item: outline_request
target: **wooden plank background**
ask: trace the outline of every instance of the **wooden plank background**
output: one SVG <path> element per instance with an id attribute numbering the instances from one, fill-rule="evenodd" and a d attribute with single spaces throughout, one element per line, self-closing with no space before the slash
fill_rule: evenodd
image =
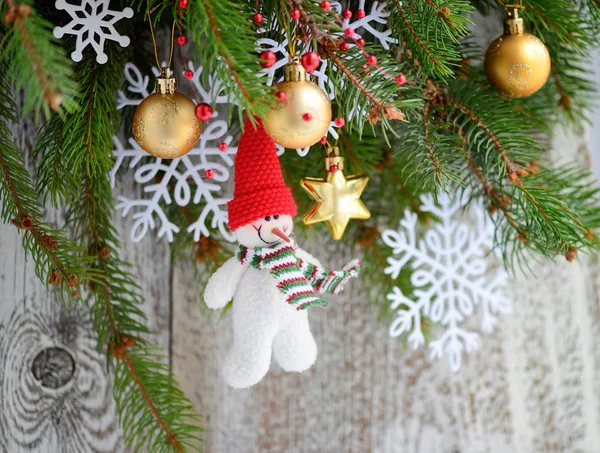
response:
<path id="1" fill-rule="evenodd" d="M 200 313 L 201 292 L 196 283 L 201 271 L 184 260 L 171 267 L 168 245 L 150 235 L 138 244 L 124 243 L 123 250 L 146 294 L 146 310 L 158 343 L 167 351 L 178 379 L 206 420 L 205 451 L 219 453 L 246 452 L 519 453 L 556 452 L 600 452 L 600 350 L 595 346 L 600 338 L 600 277 L 597 259 L 581 257 L 572 265 L 564 261 L 536 264 L 537 278 L 516 278 L 508 288 L 514 304 L 514 314 L 503 318 L 494 334 L 483 337 L 482 350 L 466 358 L 459 373 L 450 372 L 445 361 L 430 362 L 426 349 L 411 351 L 387 335 L 387 327 L 378 322 L 357 282 L 325 310 L 311 310 L 311 323 L 320 351 L 315 367 L 304 374 L 287 374 L 274 365 L 265 379 L 250 390 L 231 390 L 220 377 L 220 368 L 231 341 L 231 318 L 219 322 Z M 25 261 L 17 231 L 9 225 L 0 227 L 0 447 L 2 452 L 124 452 L 102 356 L 97 354 L 88 314 L 83 310 L 67 313 L 54 303 L 48 290 L 34 276 L 32 261 Z M 586 160 L 585 133 L 559 137 L 555 148 L 558 155 Z M 350 257 L 330 255 L 326 237 L 321 244 L 312 243 L 306 247 L 329 265 L 340 266 Z M 119 184 L 122 192 L 140 190 L 129 179 Z M 123 232 L 128 231 L 130 219 L 115 219 Z"/>
<path id="2" fill-rule="evenodd" d="M 157 343 L 166 351 L 176 376 L 204 418 L 206 453 L 346 452 L 350 453 L 600 453 L 600 297 L 599 260 L 580 256 L 573 265 L 563 261 L 533 264 L 538 278 L 516 277 L 508 290 L 514 305 L 514 314 L 501 318 L 494 334 L 482 337 L 482 349 L 464 359 L 461 371 L 452 374 L 444 360 L 431 362 L 426 349 L 412 351 L 387 335 L 387 326 L 378 322 L 357 281 L 325 310 L 311 310 L 309 317 L 320 352 L 315 366 L 304 374 L 286 374 L 274 364 L 264 381 L 247 391 L 227 388 L 219 373 L 232 339 L 230 316 L 219 322 L 200 313 L 201 290 L 196 283 L 201 270 L 190 265 L 191 257 L 172 266 L 168 244 L 150 235 L 138 244 L 124 242 L 121 252 L 132 264 L 146 298 L 145 309 Z M 88 313 L 84 309 L 67 313 L 56 304 L 47 288 L 35 278 L 32 260 L 26 262 L 16 229 L 0 225 L 0 453 L 51 453 L 124 452 L 104 360 L 97 352 Z M 589 168 L 586 133 L 576 131 L 568 135 L 558 133 L 553 152 L 556 159 L 576 159 Z M 302 244 L 328 266 L 339 267 L 350 258 L 328 252 L 329 239 L 323 238 L 322 243 Z M 25 150 L 30 148 L 34 132 L 25 124 L 15 132 Z M 141 190 L 128 176 L 118 186 L 119 193 L 130 195 Z M 126 241 L 132 219 L 114 218 Z M 498 34 L 498 22 L 489 30 L 477 21 L 484 37 Z"/>

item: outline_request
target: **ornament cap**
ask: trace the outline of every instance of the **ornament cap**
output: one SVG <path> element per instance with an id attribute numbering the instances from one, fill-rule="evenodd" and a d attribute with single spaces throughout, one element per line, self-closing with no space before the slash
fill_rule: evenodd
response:
<path id="1" fill-rule="evenodd" d="M 307 75 L 306 70 L 298 60 L 294 60 L 284 66 L 284 82 L 302 82 L 307 80 Z"/>
<path id="2" fill-rule="evenodd" d="M 330 147 L 327 151 L 327 156 L 324 160 L 324 166 L 326 171 L 329 172 L 332 166 L 336 166 L 338 171 L 344 171 L 344 158 L 339 155 L 339 147 Z"/>
<path id="3" fill-rule="evenodd" d="M 519 17 L 519 12 L 518 8 L 513 8 L 508 11 L 508 17 L 505 23 L 505 31 L 504 29 L 505 34 L 509 35 L 524 34 L 524 23 L 523 18 Z"/>
<path id="4" fill-rule="evenodd" d="M 175 93 L 176 89 L 176 79 L 173 74 L 169 67 L 162 67 L 161 70 L 161 75 L 156 79 L 155 92 L 162 94 L 171 94 Z"/>

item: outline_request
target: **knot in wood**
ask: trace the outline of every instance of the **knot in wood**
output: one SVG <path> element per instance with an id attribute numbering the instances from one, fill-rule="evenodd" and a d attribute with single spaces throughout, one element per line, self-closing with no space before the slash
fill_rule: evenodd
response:
<path id="1" fill-rule="evenodd" d="M 57 389 L 66 385 L 72 378 L 75 372 L 75 361 L 70 353 L 63 348 L 55 347 L 51 347 L 43 350 L 36 356 L 32 364 L 31 372 L 36 379 L 40 382 L 43 387 Z"/>

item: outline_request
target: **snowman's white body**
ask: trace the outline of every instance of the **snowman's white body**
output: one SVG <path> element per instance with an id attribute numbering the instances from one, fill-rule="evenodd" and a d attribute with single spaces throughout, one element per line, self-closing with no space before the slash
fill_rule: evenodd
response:
<path id="1" fill-rule="evenodd" d="M 265 375 L 270 367 L 271 354 L 284 370 L 290 372 L 301 372 L 307 370 L 314 364 L 317 354 L 317 346 L 309 327 L 307 310 L 298 311 L 295 306 L 286 303 L 285 297 L 277 287 L 274 277 L 267 270 L 260 270 L 240 263 L 234 255 L 210 278 L 203 297 L 208 307 L 213 309 L 222 308 L 233 298 L 232 316 L 233 320 L 233 344 L 224 364 L 223 372 L 226 383 L 235 388 L 247 388 L 259 382 Z M 295 253 L 302 259 L 320 266 L 316 258 L 298 248 Z"/>

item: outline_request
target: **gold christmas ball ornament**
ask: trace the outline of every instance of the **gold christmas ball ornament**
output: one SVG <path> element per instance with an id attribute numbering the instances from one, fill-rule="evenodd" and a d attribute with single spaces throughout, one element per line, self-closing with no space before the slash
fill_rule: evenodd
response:
<path id="1" fill-rule="evenodd" d="M 487 78 L 491 85 L 504 95 L 514 98 L 529 96 L 539 90 L 546 82 L 549 76 L 551 68 L 551 60 L 548 50 L 542 41 L 530 34 L 524 32 L 523 18 L 518 17 L 518 9 L 509 10 L 509 16 L 506 22 L 504 35 L 492 42 L 485 55 L 484 66 Z"/>
<path id="2" fill-rule="evenodd" d="M 284 66 L 284 80 L 274 87 L 275 94 L 272 109 L 267 114 L 263 121 L 264 128 L 275 142 L 287 148 L 303 148 L 317 143 L 325 134 L 330 125 L 332 114 L 330 101 L 326 94 L 314 83 L 308 80 L 306 71 L 299 61 L 295 60 Z"/>
<path id="3" fill-rule="evenodd" d="M 162 68 L 162 74 L 157 78 L 155 93 L 148 96 L 140 103 L 135 112 L 133 120 L 133 134 L 139 145 L 148 153 L 159 158 L 171 159 L 179 157 L 189 152 L 199 140 L 202 130 L 202 121 L 195 116 L 195 104 L 190 98 L 176 91 L 176 80 L 169 68 Z"/>
<path id="4" fill-rule="evenodd" d="M 346 177 L 343 172 L 343 158 L 339 156 L 339 148 L 328 148 L 328 155 L 325 159 L 325 176 L 321 178 L 315 178 L 307 177 L 302 179 L 301 185 L 315 201 L 303 218 L 303 222 L 308 225 L 320 222 L 326 222 L 334 240 L 341 239 L 350 219 L 369 219 L 371 214 L 360 198 L 370 178 L 363 174 L 354 175 Z"/>

